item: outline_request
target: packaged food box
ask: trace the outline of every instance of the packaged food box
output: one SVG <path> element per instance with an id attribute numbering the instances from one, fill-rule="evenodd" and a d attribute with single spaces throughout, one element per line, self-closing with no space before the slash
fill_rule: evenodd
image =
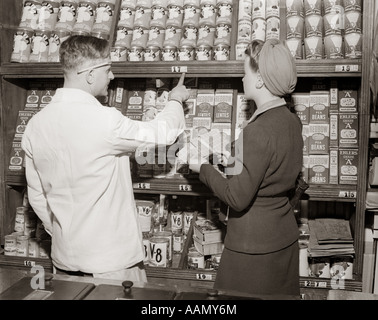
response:
<path id="1" fill-rule="evenodd" d="M 328 184 L 329 182 L 329 155 L 309 155 L 308 160 L 308 183 L 313 184 Z"/>
<path id="2" fill-rule="evenodd" d="M 201 241 L 195 236 L 193 236 L 193 239 L 194 245 L 197 251 L 203 255 L 210 255 L 222 253 L 224 246 L 223 242 L 206 243 L 206 242 Z"/>
<path id="3" fill-rule="evenodd" d="M 14 138 L 15 141 L 21 141 L 22 139 L 23 134 L 26 128 L 26 126 L 30 119 L 34 116 L 36 112 L 31 110 L 20 110 L 18 113 L 18 114 L 15 133 Z"/>
<path id="4" fill-rule="evenodd" d="M 310 123 L 309 126 L 308 149 L 308 153 L 311 154 L 328 154 L 329 150 L 329 124 L 318 124 Z"/>
<path id="5" fill-rule="evenodd" d="M 339 93 L 339 112 L 357 112 L 358 100 L 357 101 L 358 95 L 357 90 L 340 90 Z"/>
<path id="6" fill-rule="evenodd" d="M 309 122 L 309 106 L 310 94 L 308 93 L 293 93 L 292 96 L 292 102 L 296 113 L 300 119 L 303 125 L 304 124 L 308 124 Z"/>
<path id="7" fill-rule="evenodd" d="M 338 128 L 339 136 L 339 147 L 342 148 L 346 147 L 357 148 L 358 146 L 359 127 L 358 122 L 358 113 L 340 113 L 339 116 Z"/>
<path id="8" fill-rule="evenodd" d="M 234 90 L 230 89 L 218 89 L 215 91 L 215 95 L 214 102 L 215 103 L 214 110 L 214 121 L 215 123 L 219 122 L 224 123 L 222 122 L 231 123 L 232 115 L 232 108 L 233 102 Z"/>
<path id="9" fill-rule="evenodd" d="M 329 123 L 329 116 L 330 100 L 330 96 L 329 91 L 311 91 L 310 93 L 309 110 L 309 117 L 310 115 L 309 123 Z"/>
<path id="10" fill-rule="evenodd" d="M 339 184 L 349 184 L 356 185 L 358 176 L 358 149 L 339 149 Z"/>
<path id="11" fill-rule="evenodd" d="M 205 219 L 203 220 L 196 220 L 194 224 L 193 232 L 193 236 L 196 237 L 197 240 L 202 243 L 212 243 L 221 242 L 223 241 L 222 230 L 219 225 L 217 225 L 213 222 L 211 220 Z"/>

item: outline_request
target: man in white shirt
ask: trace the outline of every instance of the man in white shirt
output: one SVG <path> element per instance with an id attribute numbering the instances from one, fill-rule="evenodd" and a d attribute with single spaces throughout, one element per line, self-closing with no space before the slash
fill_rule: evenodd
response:
<path id="1" fill-rule="evenodd" d="M 132 185 L 129 157 L 125 154 L 146 143 L 165 145 L 173 144 L 178 136 L 184 131 L 185 123 L 182 102 L 188 99 L 190 93 L 183 84 L 184 74 L 180 78 L 178 85 L 170 91 L 169 100 L 162 112 L 153 120 L 146 122 L 132 120 L 124 116 L 117 109 L 103 106 L 95 97 L 107 95 L 108 85 L 114 77 L 111 68 L 109 45 L 107 41 L 90 36 L 73 36 L 62 43 L 60 50 L 60 59 L 64 73 L 64 86 L 57 90 L 51 102 L 29 121 L 22 140 L 22 147 L 26 154 L 25 163 L 29 202 L 52 238 L 51 256 L 55 270 L 75 274 L 90 274 L 95 277 L 124 280 L 147 281 L 143 263 L 144 256 L 141 230 L 138 221 Z"/>

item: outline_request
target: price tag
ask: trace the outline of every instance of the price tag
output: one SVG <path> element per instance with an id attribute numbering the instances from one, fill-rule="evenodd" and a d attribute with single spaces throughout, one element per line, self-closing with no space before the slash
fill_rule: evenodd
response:
<path id="1" fill-rule="evenodd" d="M 335 72 L 358 72 L 359 70 L 359 66 L 357 65 L 336 65 L 335 68 Z"/>
<path id="2" fill-rule="evenodd" d="M 210 274 L 196 274 L 196 279 L 199 280 L 212 280 L 212 275 Z"/>
<path id="3" fill-rule="evenodd" d="M 35 261 L 25 260 L 24 261 L 24 265 L 30 267 L 35 266 Z"/>
<path id="4" fill-rule="evenodd" d="M 356 199 L 357 195 L 357 192 L 355 191 L 340 191 L 339 194 L 339 198 L 345 198 L 352 199 Z"/>
<path id="5" fill-rule="evenodd" d="M 133 188 L 138 189 L 149 189 L 151 188 L 150 183 L 134 183 L 133 186 Z"/>
<path id="6" fill-rule="evenodd" d="M 322 288 L 326 288 L 327 286 L 327 282 L 325 281 L 310 281 L 306 280 L 304 283 L 304 286 L 307 287 Z"/>
<path id="7" fill-rule="evenodd" d="M 192 186 L 190 185 L 179 185 L 179 191 L 192 191 Z"/>
<path id="8" fill-rule="evenodd" d="M 175 73 L 186 73 L 188 69 L 187 66 L 172 66 L 171 69 L 172 72 Z"/>

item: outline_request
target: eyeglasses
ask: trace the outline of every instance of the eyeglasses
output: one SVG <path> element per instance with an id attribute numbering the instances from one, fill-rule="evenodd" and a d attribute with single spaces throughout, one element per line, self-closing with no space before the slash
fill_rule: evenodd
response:
<path id="1" fill-rule="evenodd" d="M 106 62 L 104 63 L 98 64 L 94 66 L 93 66 L 77 71 L 77 74 L 80 74 L 86 71 L 87 71 L 99 68 L 106 66 L 111 66 L 111 62 Z"/>

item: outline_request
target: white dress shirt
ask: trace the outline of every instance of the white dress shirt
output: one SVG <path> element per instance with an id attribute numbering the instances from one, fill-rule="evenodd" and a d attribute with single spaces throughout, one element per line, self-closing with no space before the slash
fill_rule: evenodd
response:
<path id="1" fill-rule="evenodd" d="M 162 145 L 171 145 L 184 130 L 185 122 L 182 105 L 175 101 L 168 102 L 164 109 L 155 119 L 148 122 L 134 121 L 122 115 L 118 110 L 101 105 L 95 97 L 79 89 L 62 88 L 57 90 L 50 104 L 35 115 L 29 122 L 23 136 L 22 147 L 26 154 L 25 162 L 29 201 L 32 207 L 43 223 L 45 228 L 52 236 L 52 259 L 55 266 L 61 269 L 94 273 L 111 272 L 132 266 L 144 259 L 141 229 L 138 222 L 131 177 L 129 158 L 124 152 L 132 151 L 145 141 Z"/>

